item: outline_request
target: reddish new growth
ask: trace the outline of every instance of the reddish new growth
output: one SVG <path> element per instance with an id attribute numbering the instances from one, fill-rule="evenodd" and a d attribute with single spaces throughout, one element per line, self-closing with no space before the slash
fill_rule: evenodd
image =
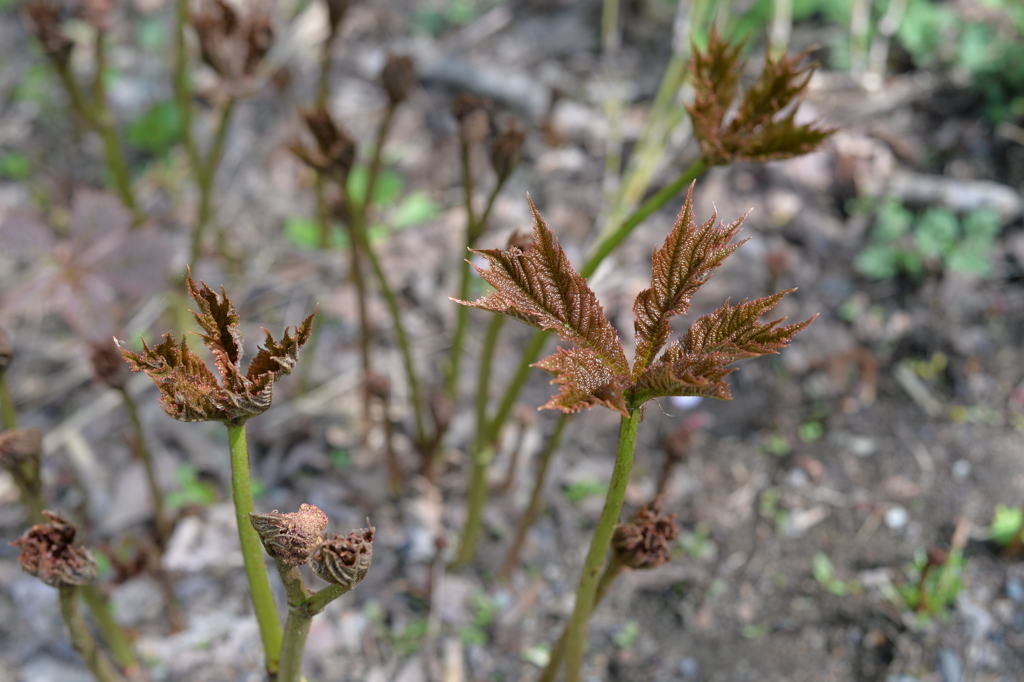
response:
<path id="1" fill-rule="evenodd" d="M 678 536 L 679 530 L 675 523 L 676 514 L 662 515 L 661 499 L 660 497 L 642 507 L 631 521 L 616 527 L 612 541 L 612 548 L 617 558 L 623 565 L 635 569 L 646 569 L 655 568 L 668 562 L 671 557 L 671 546 Z"/>
<path id="2" fill-rule="evenodd" d="M 731 224 L 716 225 L 716 215 L 698 227 L 692 216 L 692 185 L 675 226 L 660 249 L 654 251 L 651 287 L 639 293 L 634 303 L 636 355 L 631 367 L 615 330 L 586 282 L 576 271 L 531 201 L 534 220 L 533 243 L 527 248 L 473 250 L 489 261 L 490 269 L 475 268 L 495 290 L 476 302 L 456 302 L 507 315 L 530 325 L 558 333 L 563 340 L 575 342 L 577 348 L 559 348 L 557 352 L 534 365 L 552 373 L 561 393 L 541 407 L 571 412 L 601 404 L 626 416 L 649 399 L 670 396 L 700 396 L 728 399 L 732 397 L 724 378 L 735 369 L 727 367 L 738 360 L 774 353 L 814 319 L 782 327 L 781 319 L 766 323 L 758 322 L 788 291 L 732 306 L 728 303 L 695 321 L 683 336 L 666 348 L 671 332 L 669 318 L 687 313 L 692 297 L 714 271 L 742 242 L 730 243 L 739 230 L 743 217 Z"/>
<path id="3" fill-rule="evenodd" d="M 310 555 L 323 540 L 322 535 L 328 523 L 328 518 L 324 512 L 314 505 L 302 503 L 298 512 L 290 513 L 281 513 L 276 510 L 269 513 L 250 513 L 249 518 L 253 527 L 257 532 L 267 552 L 278 561 L 289 566 L 298 566 L 306 563 Z"/>
<path id="4" fill-rule="evenodd" d="M 264 329 L 266 339 L 243 375 L 241 368 L 243 338 L 239 325 L 239 317 L 222 287 L 219 295 L 202 281 L 198 287 L 189 274 L 187 283 L 190 294 L 201 310 L 192 314 L 205 333 L 199 335 L 214 357 L 220 378 L 220 383 L 203 361 L 189 349 L 185 337 L 179 345 L 172 334 L 165 334 L 162 342 L 151 349 L 143 341 L 143 353 L 136 353 L 126 350 L 117 342 L 123 356 L 133 371 L 144 371 L 155 382 L 161 393 L 160 403 L 169 416 L 181 421 L 217 421 L 237 425 L 267 410 L 271 406 L 274 382 L 294 369 L 300 349 L 310 337 L 315 310 L 291 335 L 287 326 L 280 342 Z"/>
<path id="5" fill-rule="evenodd" d="M 97 567 L 95 560 L 89 551 L 83 547 L 73 545 L 77 529 L 60 514 L 48 511 L 41 512 L 51 522 L 46 524 L 37 524 L 10 545 L 20 548 L 19 561 L 23 570 L 36 576 L 50 586 L 66 585 L 81 585 L 89 583 L 96 577 Z"/>
<path id="6" fill-rule="evenodd" d="M 692 120 L 695 136 L 701 144 L 702 158 L 710 165 L 720 165 L 738 161 L 762 161 L 787 158 L 809 153 L 835 130 L 795 123 L 796 109 L 813 73 L 813 65 L 797 66 L 806 56 L 806 52 L 790 56 L 784 55 L 775 60 L 768 59 L 759 80 L 744 93 L 733 118 L 726 123 L 726 117 L 738 95 L 738 86 L 744 64 L 739 57 L 744 44 L 731 45 L 724 41 L 714 29 L 709 36 L 707 49 L 703 52 L 695 48 L 690 70 L 695 91 L 694 101 L 687 108 Z"/>
<path id="7" fill-rule="evenodd" d="M 370 567 L 372 559 L 375 529 L 367 520 L 367 528 L 353 530 L 346 536 L 336 536 L 322 544 L 309 560 L 315 574 L 327 582 L 351 589 L 364 579 Z"/>

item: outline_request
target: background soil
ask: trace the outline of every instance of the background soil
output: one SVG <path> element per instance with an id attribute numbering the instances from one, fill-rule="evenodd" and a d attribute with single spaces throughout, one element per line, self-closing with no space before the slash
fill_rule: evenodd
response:
<path id="1" fill-rule="evenodd" d="M 943 69 L 915 70 L 895 53 L 891 74 L 874 90 L 864 91 L 822 51 L 803 114 L 841 128 L 820 151 L 794 160 L 714 169 L 696 184 L 696 214 L 732 220 L 753 207 L 743 234 L 751 238 L 702 290 L 691 314 L 783 288 L 799 287 L 776 310 L 794 320 L 821 316 L 780 355 L 744 365 L 730 378 L 734 401 L 648 405 L 626 506 L 632 510 L 652 497 L 665 456 L 662 444 L 681 428 L 692 434 L 685 461 L 673 470 L 663 503 L 683 528 L 677 559 L 656 571 L 624 575 L 591 620 L 588 680 L 1006 681 L 1024 678 L 1024 566 L 986 541 L 995 506 L 1024 504 L 1024 383 L 1023 201 L 1024 146 L 997 132 L 972 84 Z M 603 500 L 579 492 L 607 480 L 614 454 L 617 418 L 599 409 L 574 417 L 553 466 L 544 511 L 509 582 L 495 577 L 532 484 L 534 459 L 558 415 L 533 410 L 552 394 L 545 374 L 535 371 L 497 457 L 478 564 L 464 572 L 444 572 L 462 525 L 475 378 L 467 371 L 436 483 L 416 477 L 401 365 L 382 300 L 371 305 L 378 365 L 395 392 L 390 414 L 407 480 L 399 496 L 388 493 L 379 410 L 366 442 L 358 381 L 358 322 L 345 251 L 300 248 L 282 225 L 315 215 L 311 176 L 286 148 L 301 132 L 297 108 L 312 99 L 318 43 L 302 33 L 285 56 L 291 81 L 285 89 L 265 88 L 238 105 L 216 191 L 222 242 L 192 270 L 197 279 L 227 287 L 254 348 L 261 325 L 277 333 L 320 303 L 321 336 L 295 376 L 280 383 L 273 410 L 250 423 L 250 450 L 262 489 L 256 508 L 290 510 L 307 501 L 325 509 L 338 533 L 372 520 L 379 532 L 373 567 L 366 581 L 315 621 L 306 658 L 310 680 L 529 680 L 570 613 L 579 567 Z M 31 159 L 31 177 L 0 181 L 0 315 L 16 352 L 9 378 L 22 423 L 46 433 L 45 482 L 50 505 L 77 518 L 92 545 L 126 558 L 145 548 L 153 516 L 117 393 L 95 382 L 85 341 L 179 329 L 172 317 L 184 270 L 194 195 L 180 151 L 132 158 L 151 231 L 123 263 L 88 259 L 85 246 L 123 218 L 112 201 L 86 189 L 101 185 L 99 142 L 76 124 L 13 7 L 0 14 L 0 145 Z M 575 262 L 580 263 L 601 210 L 606 128 L 601 115 L 600 2 L 519 2 L 482 7 L 460 26 L 441 4 L 357 3 L 334 53 L 332 110 L 360 142 L 369 145 L 385 99 L 373 82 L 389 50 L 416 57 L 418 88 L 400 112 L 386 158 L 409 192 L 423 189 L 442 209 L 436 220 L 381 236 L 380 245 L 429 386 L 440 386 L 464 223 L 451 101 L 462 90 L 484 95 L 528 131 L 523 163 L 497 201 L 485 247 L 505 245 L 512 230 L 528 226 L 527 190 Z M 162 600 L 148 571 L 104 583 L 157 680 L 260 680 L 261 654 L 237 550 L 223 428 L 167 420 L 147 377 L 132 380 L 165 489 L 177 493 L 179 521 L 163 566 L 173 575 L 188 626 L 170 633 Z M 999 209 L 1002 227 L 990 253 L 991 277 L 963 275 L 930 262 L 919 278 L 903 274 L 876 282 L 858 273 L 853 261 L 871 240 L 874 213 L 851 210 L 851 199 L 890 194 L 917 211 L 934 204 L 965 212 L 982 204 Z M 64 635 L 54 591 L 19 571 L 15 550 L 0 542 L 0 681 L 89 679 Z M 628 156 L 671 51 L 671 9 L 653 1 L 625 3 L 623 48 L 614 84 L 624 89 L 623 135 Z M 133 121 L 151 104 L 171 98 L 166 49 L 139 48 L 140 25 L 169 29 L 167 2 L 136 2 L 119 13 L 112 98 L 118 120 Z M 949 544 L 958 525 L 968 533 L 962 591 L 948 611 L 921 624 L 884 597 L 885 587 L 903 582 L 915 552 Z M 650 253 L 670 229 L 682 196 L 651 217 L 590 281 L 611 319 L 628 339 L 633 296 L 649 281 Z M 493 385 L 495 396 L 506 385 L 531 330 L 508 324 Z M 81 284 L 117 274 L 136 295 L 110 298 L 122 308 L 91 310 Z M 13 540 L 25 528 L 11 479 L 0 478 L 0 537 Z M 33 251 L 33 225 L 82 225 L 83 240 Z M 822 20 L 797 26 L 790 49 L 828 44 L 836 28 Z M 812 575 L 815 553 L 829 557 L 836 578 L 864 587 L 839 597 Z M 674 177 L 698 152 L 682 135 L 664 181 Z M 467 362 L 472 369 L 487 319 L 474 315 Z M 161 253 L 176 284 L 169 290 L 143 254 Z M 69 261 L 98 279 L 61 280 Z M 500 487 L 516 447 L 521 453 L 506 490 Z M 754 65 L 765 47 L 753 36 Z M 31 80 L 39 94 L 17 96 Z M 480 170 L 482 192 L 493 180 Z"/>

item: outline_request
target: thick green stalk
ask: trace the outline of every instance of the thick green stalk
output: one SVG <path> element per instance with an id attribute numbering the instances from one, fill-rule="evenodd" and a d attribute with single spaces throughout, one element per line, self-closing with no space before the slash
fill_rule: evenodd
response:
<path id="1" fill-rule="evenodd" d="M 286 623 L 281 648 L 280 666 L 278 671 L 277 682 L 298 682 L 301 678 L 301 672 L 304 650 L 312 618 L 301 613 L 301 609 L 309 598 L 309 591 L 303 581 L 298 567 L 285 565 L 278 560 L 277 568 L 286 592 L 289 609 L 289 613 Z"/>
<path id="2" fill-rule="evenodd" d="M 604 508 L 594 532 L 578 586 L 574 611 L 566 627 L 565 638 L 566 682 L 579 682 L 586 639 L 587 624 L 595 603 L 600 576 L 615 528 L 619 521 L 631 472 L 635 448 L 637 429 L 642 412 L 638 409 L 621 418 L 618 446 L 615 463 Z M 557 672 L 550 662 L 540 680 L 551 682 Z"/>
<path id="3" fill-rule="evenodd" d="M 72 644 L 76 650 L 83 658 L 98 682 L 121 682 L 125 679 L 114 667 L 112 663 L 93 638 L 78 608 L 77 594 L 78 589 L 75 585 L 62 584 L 58 586 L 60 597 L 60 606 L 62 615 L 68 628 Z"/>
<path id="4" fill-rule="evenodd" d="M 511 574 L 515 567 L 519 553 L 527 532 L 540 512 L 543 488 L 546 480 L 546 476 L 553 453 L 557 450 L 563 432 L 570 419 L 570 414 L 562 413 L 559 417 L 556 427 L 540 456 L 533 489 L 526 509 L 519 520 L 512 544 L 507 555 L 500 574 L 507 579 Z"/>
<path id="5" fill-rule="evenodd" d="M 78 593 L 89 609 L 104 640 L 118 666 L 122 669 L 128 671 L 137 669 L 139 664 L 129 635 L 119 623 L 114 619 L 109 602 L 94 584 L 88 584 L 80 587 Z"/>
<path id="6" fill-rule="evenodd" d="M 251 596 L 263 643 L 267 671 L 272 677 L 276 675 L 283 634 L 281 624 L 272 593 L 263 557 L 264 551 L 258 535 L 251 524 L 249 514 L 254 511 L 245 428 L 244 424 L 227 424 L 232 474 L 232 490 L 245 569 L 250 588 Z"/>
<path id="7" fill-rule="evenodd" d="M 613 583 L 624 567 L 614 555 L 605 568 L 598 583 L 595 597 L 594 608 L 601 603 Z M 564 630 L 555 646 L 551 650 L 547 666 L 542 674 L 541 682 L 545 679 L 553 680 L 561 666 L 565 656 L 567 636 L 567 630 Z M 551 674 L 550 678 L 542 677 Z M 552 672 L 548 673 L 549 668 Z"/>

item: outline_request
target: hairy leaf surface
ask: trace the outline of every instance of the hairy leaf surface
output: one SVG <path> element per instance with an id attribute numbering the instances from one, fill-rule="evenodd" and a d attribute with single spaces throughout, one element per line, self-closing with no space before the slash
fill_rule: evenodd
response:
<path id="1" fill-rule="evenodd" d="M 693 294 L 708 280 L 712 271 L 744 242 L 729 244 L 738 232 L 745 216 L 730 224 L 715 225 L 717 218 L 716 213 L 698 228 L 693 217 L 692 202 L 693 183 L 691 184 L 684 205 L 672 230 L 661 247 L 653 252 L 651 287 L 640 292 L 634 302 L 636 353 L 632 375 L 637 378 L 654 356 L 663 348 L 671 333 L 670 317 L 684 314 L 688 311 Z"/>
<path id="2" fill-rule="evenodd" d="M 565 412 L 574 412 L 600 404 L 628 416 L 623 390 L 628 384 L 627 378 L 613 374 L 599 357 L 592 350 L 580 348 L 560 348 L 556 353 L 532 365 L 556 375 L 552 382 L 560 387 L 560 394 L 549 401 L 540 409 L 559 409 Z"/>
<path id="3" fill-rule="evenodd" d="M 560 245 L 530 200 L 530 209 L 534 219 L 533 242 L 525 252 L 514 246 L 505 250 L 495 249 L 472 250 L 489 261 L 490 269 L 474 267 L 486 281 L 495 287 L 495 291 L 474 302 L 457 301 L 467 305 L 504 314 L 537 327 L 556 332 L 564 340 L 572 341 L 593 353 L 612 375 L 627 375 L 630 369 L 616 331 L 604 315 L 602 307 L 585 281 L 572 266 Z"/>

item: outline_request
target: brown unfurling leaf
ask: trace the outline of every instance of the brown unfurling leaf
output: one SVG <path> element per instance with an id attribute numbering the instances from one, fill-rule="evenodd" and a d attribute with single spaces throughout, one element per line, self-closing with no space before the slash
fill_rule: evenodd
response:
<path id="1" fill-rule="evenodd" d="M 274 382 L 294 369 L 300 348 L 310 337 L 315 310 L 291 335 L 287 326 L 280 343 L 268 332 L 264 344 L 243 375 L 241 368 L 243 339 L 239 325 L 239 317 L 223 288 L 219 294 L 202 282 L 197 286 L 189 273 L 187 283 L 189 292 L 200 310 L 192 313 L 204 332 L 200 336 L 213 355 L 220 378 L 220 383 L 203 361 L 189 349 L 184 337 L 179 346 L 171 334 L 164 334 L 164 341 L 151 349 L 143 341 L 143 353 L 135 353 L 119 347 L 123 356 L 133 371 L 144 371 L 157 385 L 161 393 L 161 403 L 168 415 L 181 421 L 219 421 L 231 424 L 238 424 L 267 410 L 271 406 Z"/>
<path id="2" fill-rule="evenodd" d="M 735 369 L 726 367 L 739 360 L 775 353 L 790 342 L 793 336 L 812 322 L 816 315 L 806 321 L 786 326 L 778 326 L 785 318 L 761 324 L 759 318 L 774 307 L 783 296 L 794 290 L 787 290 L 776 294 L 731 306 L 727 302 L 717 310 L 696 320 L 684 335 L 667 349 L 660 358 L 639 376 L 628 396 L 629 406 L 634 408 L 651 399 L 668 396 L 700 396 L 731 400 L 731 392 L 722 379 Z"/>
<path id="3" fill-rule="evenodd" d="M 19 538 L 8 544 L 20 548 L 19 562 L 23 570 L 36 576 L 49 586 L 70 585 L 82 585 L 92 582 L 97 574 L 97 564 L 90 552 L 84 547 L 74 545 L 78 529 L 59 513 L 44 510 L 42 514 L 48 519 L 50 523 L 36 524 Z"/>
<path id="4" fill-rule="evenodd" d="M 740 60 L 742 45 L 730 46 L 716 31 L 712 31 L 705 52 L 695 49 L 690 68 L 696 93 L 693 103 L 687 108 L 694 126 L 694 133 L 700 143 L 704 160 L 711 165 L 720 165 L 740 160 L 759 161 L 788 158 L 810 152 L 835 130 L 795 124 L 796 108 L 814 70 L 814 65 L 799 66 L 807 52 L 768 60 L 759 80 L 744 93 L 735 117 L 726 124 L 726 116 L 735 98 L 743 65 Z M 789 114 L 781 115 L 788 108 Z"/>
<path id="5" fill-rule="evenodd" d="M 555 378 L 552 382 L 560 387 L 560 394 L 552 398 L 542 409 L 559 409 L 565 412 L 574 412 L 597 405 L 601 405 L 627 415 L 627 407 L 623 391 L 628 385 L 628 380 L 620 375 L 613 374 L 599 357 L 589 349 L 577 348 L 569 349 L 561 348 L 555 353 L 533 365 L 554 374 Z"/>
<path id="6" fill-rule="evenodd" d="M 716 213 L 698 228 L 694 220 L 692 206 L 693 183 L 691 184 L 684 205 L 672 230 L 661 247 L 653 253 L 651 287 L 639 293 L 634 303 L 636 351 L 633 369 L 634 378 L 638 377 L 667 342 L 671 332 L 670 317 L 684 314 L 688 311 L 693 294 L 708 280 L 712 271 L 744 242 L 729 244 L 738 232 L 745 216 L 730 224 L 716 225 Z"/>
<path id="7" fill-rule="evenodd" d="M 612 375 L 628 375 L 628 363 L 616 331 L 604 315 L 602 307 L 582 276 L 574 269 L 558 242 L 530 199 L 530 208 L 534 221 L 532 245 L 525 252 L 514 246 L 506 250 L 492 249 L 472 250 L 489 261 L 490 269 L 476 268 L 480 275 L 496 289 L 475 302 L 456 301 L 463 304 L 505 314 L 536 327 L 555 332 L 564 340 L 572 341 L 593 353 Z"/>

